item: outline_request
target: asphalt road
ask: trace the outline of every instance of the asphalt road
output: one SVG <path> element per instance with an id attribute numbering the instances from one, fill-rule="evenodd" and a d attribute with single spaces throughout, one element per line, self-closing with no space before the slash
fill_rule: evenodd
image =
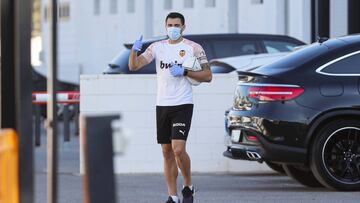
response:
<path id="1" fill-rule="evenodd" d="M 195 198 L 195 202 L 202 203 L 245 203 L 249 202 L 274 203 L 285 202 L 283 203 L 296 202 L 302 203 L 315 202 L 334 203 L 359 202 L 360 192 L 338 192 L 330 191 L 324 188 L 313 189 L 302 186 L 288 177 L 274 173 L 253 173 L 251 174 L 194 174 L 193 181 L 198 188 Z M 141 174 L 139 175 L 120 175 L 116 176 L 117 194 L 118 203 L 157 203 L 164 202 L 167 197 L 163 178 L 161 174 Z M 80 176 L 72 174 L 61 174 L 59 177 L 59 203 L 77 203 L 82 202 L 82 180 Z M 46 173 L 38 173 L 36 180 L 36 203 L 46 203 Z M 180 183 L 177 188 L 181 188 Z"/>
<path id="2" fill-rule="evenodd" d="M 304 203 L 313 202 L 336 203 L 359 202 L 360 192 L 340 192 L 330 191 L 324 188 L 309 188 L 301 185 L 287 176 L 274 173 L 255 172 L 251 173 L 227 174 L 193 174 L 193 181 L 198 190 L 195 198 L 195 202 L 200 203 L 236 203 L 240 202 L 245 203 L 249 202 L 274 203 L 285 202 L 283 203 L 295 202 Z M 118 202 L 123 203 L 159 203 L 164 202 L 167 198 L 166 189 L 164 179 L 161 174 L 128 174 L 116 176 L 116 191 Z M 58 203 L 79 203 L 83 201 L 82 180 L 78 173 L 79 162 L 78 139 L 73 136 L 70 142 L 64 143 L 61 136 L 59 139 L 59 199 Z M 42 146 L 35 148 L 35 166 L 36 170 L 35 183 L 35 203 L 46 203 L 46 142 L 45 132 L 43 132 L 42 139 Z M 181 189 L 181 177 L 179 177 L 178 188 Z"/>

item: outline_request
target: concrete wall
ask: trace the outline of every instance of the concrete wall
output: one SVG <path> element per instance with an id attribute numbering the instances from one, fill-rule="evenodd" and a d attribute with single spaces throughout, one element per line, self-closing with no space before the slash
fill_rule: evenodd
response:
<path id="1" fill-rule="evenodd" d="M 255 4 L 251 1 L 245 0 L 247 1 L 239 1 L 239 33 L 257 33 L 280 34 L 285 34 L 284 15 L 285 14 L 284 9 L 284 0 L 268 1 L 264 1 L 263 4 Z"/>
<path id="2" fill-rule="evenodd" d="M 311 41 L 311 4 L 310 0 L 296 1 L 285 0 L 287 1 L 287 8 L 288 10 L 286 11 L 287 15 L 286 20 L 286 32 L 285 34 L 302 40 L 305 42 L 310 43 Z"/>
<path id="3" fill-rule="evenodd" d="M 347 16 L 347 9 L 348 1 L 330 0 L 330 37 L 336 37 L 345 35 L 348 33 Z"/>
<path id="4" fill-rule="evenodd" d="M 122 125 L 131 131 L 131 138 L 128 147 L 124 156 L 119 156 L 115 157 L 115 173 L 163 172 L 163 161 L 160 147 L 156 142 L 156 128 L 155 113 L 156 91 L 156 75 L 81 75 L 80 87 L 81 95 L 80 108 L 81 114 L 94 114 L 119 113 L 123 116 Z M 213 82 L 209 84 L 204 83 L 194 88 L 194 112 L 193 119 L 188 141 L 187 148 L 192 160 L 192 170 L 196 172 L 237 172 L 266 170 L 270 169 L 264 164 L 259 164 L 255 162 L 231 160 L 222 156 L 222 152 L 225 151 L 224 140 L 224 111 L 232 105 L 233 93 L 237 79 L 236 74 L 215 74 L 213 80 Z"/>
<path id="5" fill-rule="evenodd" d="M 187 26 L 184 34 L 219 33 L 228 33 L 227 17 L 227 13 L 228 5 L 227 1 L 217 1 L 216 7 L 208 8 L 205 7 L 205 0 L 194 0 L 194 8 L 183 8 L 184 1 L 173 0 L 173 9 L 170 10 L 164 9 L 164 1 L 154 1 L 154 36 L 166 35 L 165 27 L 165 18 L 168 13 L 174 11 L 181 12 L 185 17 Z"/>

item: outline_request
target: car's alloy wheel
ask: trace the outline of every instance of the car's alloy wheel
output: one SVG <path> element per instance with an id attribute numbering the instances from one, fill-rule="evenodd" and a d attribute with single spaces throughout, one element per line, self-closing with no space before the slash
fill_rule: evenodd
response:
<path id="1" fill-rule="evenodd" d="M 314 176 L 312 172 L 309 167 L 300 165 L 284 164 L 283 163 L 283 168 L 286 174 L 294 179 L 300 183 L 306 186 L 311 187 L 323 187 L 323 186 Z"/>
<path id="2" fill-rule="evenodd" d="M 311 168 L 316 178 L 328 188 L 340 190 L 360 190 L 360 121 L 356 120 L 339 120 L 330 123 L 320 130 L 312 146 L 310 161 L 311 159 Z"/>
<path id="3" fill-rule="evenodd" d="M 264 162 L 270 167 L 268 168 L 270 168 L 275 171 L 279 173 L 284 174 L 285 172 L 281 164 L 276 163 L 267 161 Z"/>

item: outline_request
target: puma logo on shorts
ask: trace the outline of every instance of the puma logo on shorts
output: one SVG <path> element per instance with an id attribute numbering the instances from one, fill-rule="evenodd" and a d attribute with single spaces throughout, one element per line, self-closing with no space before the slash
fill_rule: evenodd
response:
<path id="1" fill-rule="evenodd" d="M 185 131 L 183 131 L 179 130 L 179 132 L 183 134 L 184 135 L 185 135 Z"/>

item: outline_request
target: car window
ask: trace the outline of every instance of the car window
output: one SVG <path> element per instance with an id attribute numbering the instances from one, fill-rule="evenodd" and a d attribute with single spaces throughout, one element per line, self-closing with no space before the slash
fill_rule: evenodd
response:
<path id="1" fill-rule="evenodd" d="M 211 62 L 210 64 L 210 68 L 212 73 L 228 73 L 233 71 L 236 70 L 235 68 L 230 65 L 226 63 L 216 62 Z"/>
<path id="2" fill-rule="evenodd" d="M 257 49 L 256 42 L 252 41 L 242 40 L 214 40 L 213 43 L 213 48 L 215 53 L 215 57 L 218 58 L 228 57 L 235 56 L 246 55 L 259 53 L 261 52 Z"/>
<path id="3" fill-rule="evenodd" d="M 335 74 L 360 74 L 360 53 L 358 53 L 353 55 L 352 55 L 335 62 L 336 63 L 332 63 L 320 71 L 324 73 Z"/>
<path id="4" fill-rule="evenodd" d="M 288 52 L 293 51 L 293 50 L 297 45 L 293 43 L 289 42 L 279 41 L 266 40 L 265 42 L 264 40 L 264 45 L 268 53 L 286 52 Z"/>
<path id="5" fill-rule="evenodd" d="M 193 40 L 202 46 L 209 61 L 214 58 L 214 54 L 209 41 L 197 41 Z"/>
<path id="6" fill-rule="evenodd" d="M 262 66 L 261 66 L 254 71 L 256 72 L 260 72 L 265 69 L 267 70 L 282 69 L 290 69 L 295 68 L 310 61 L 314 59 L 328 50 L 327 46 L 323 46 L 318 44 L 314 44 L 307 46 L 297 51 L 291 53 L 287 55 L 273 63 Z"/>
<path id="7" fill-rule="evenodd" d="M 116 68 L 118 72 L 118 73 L 125 74 L 134 74 L 145 73 L 143 74 L 151 73 L 155 73 L 155 63 L 154 61 L 140 69 L 141 70 L 131 72 L 129 69 L 128 65 L 128 61 L 131 50 L 132 49 L 126 48 L 120 52 L 120 54 L 115 57 L 109 64 L 110 67 L 115 69 Z M 142 51 L 137 54 L 140 55 L 147 49 L 147 48 L 150 44 L 148 43 L 143 45 Z"/>
<path id="8" fill-rule="evenodd" d="M 119 68 L 121 69 L 121 73 L 127 73 L 128 71 L 128 60 L 130 53 L 130 51 L 132 50 L 125 48 L 109 63 L 110 67 L 115 68 Z"/>

